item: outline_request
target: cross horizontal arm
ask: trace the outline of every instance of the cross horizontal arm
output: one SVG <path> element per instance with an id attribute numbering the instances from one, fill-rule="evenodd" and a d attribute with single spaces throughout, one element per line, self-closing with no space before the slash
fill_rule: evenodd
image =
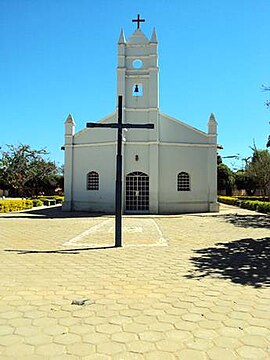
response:
<path id="1" fill-rule="evenodd" d="M 154 129 L 154 124 L 151 123 L 147 124 L 132 124 L 126 123 L 128 124 L 124 124 L 123 123 L 122 128 L 139 128 Z"/>
<path id="2" fill-rule="evenodd" d="M 106 123 L 108 124 L 104 123 L 87 123 L 86 126 L 88 128 L 92 128 L 96 127 L 103 128 L 119 128 L 119 125 L 116 123 Z"/>
<path id="3" fill-rule="evenodd" d="M 88 123 L 86 124 L 87 128 L 96 128 L 94 127 L 101 128 L 116 128 L 114 129 L 121 128 L 141 128 L 152 129 L 154 128 L 154 124 L 148 123 L 150 124 L 132 124 L 126 123 L 128 124 L 123 124 L 119 125 L 118 123 Z"/>

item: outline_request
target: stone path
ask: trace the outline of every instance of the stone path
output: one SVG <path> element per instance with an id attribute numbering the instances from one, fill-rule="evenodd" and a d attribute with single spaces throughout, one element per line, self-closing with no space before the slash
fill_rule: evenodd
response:
<path id="1" fill-rule="evenodd" d="M 174 216 L 124 217 L 124 248 L 113 248 L 113 217 L 88 217 L 84 214 L 63 214 L 58 207 L 0 215 L 0 359 L 152 359 L 156 360 L 177 359 L 191 360 L 270 359 L 270 270 L 269 265 L 270 233 L 270 220 L 269 216 L 223 205 L 219 214 L 194 214 Z"/>

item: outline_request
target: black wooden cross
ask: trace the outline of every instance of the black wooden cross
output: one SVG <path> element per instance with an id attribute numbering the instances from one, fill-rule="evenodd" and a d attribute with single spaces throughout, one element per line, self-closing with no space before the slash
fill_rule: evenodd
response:
<path id="1" fill-rule="evenodd" d="M 87 128 L 92 128 L 96 127 L 103 128 L 113 128 L 118 130 L 117 148 L 116 165 L 116 176 L 115 199 L 115 247 L 122 247 L 122 129 L 136 128 L 139 129 L 153 129 L 155 124 L 132 124 L 128 123 L 124 124 L 122 122 L 122 96 L 118 96 L 118 123 L 86 123 Z"/>
<path id="2" fill-rule="evenodd" d="M 137 22 L 137 29 L 141 28 L 140 27 L 140 22 L 145 22 L 145 19 L 140 19 L 140 15 L 138 13 L 137 18 L 138 19 L 132 19 L 132 22 Z"/>

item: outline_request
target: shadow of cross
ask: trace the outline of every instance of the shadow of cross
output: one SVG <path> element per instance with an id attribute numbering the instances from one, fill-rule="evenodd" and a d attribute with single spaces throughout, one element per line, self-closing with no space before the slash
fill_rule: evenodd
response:
<path id="1" fill-rule="evenodd" d="M 138 129 L 154 129 L 154 124 L 149 123 L 147 124 L 140 124 L 122 123 L 122 98 L 121 94 L 118 98 L 118 123 L 94 123 L 90 122 L 86 124 L 86 128 L 112 128 L 117 129 L 118 136 L 117 141 L 116 169 L 116 176 L 115 199 L 115 247 L 122 247 L 122 130 L 131 128 Z"/>

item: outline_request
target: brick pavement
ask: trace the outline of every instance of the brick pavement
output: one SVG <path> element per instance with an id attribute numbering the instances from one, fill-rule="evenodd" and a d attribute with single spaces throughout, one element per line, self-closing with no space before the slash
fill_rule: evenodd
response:
<path id="1" fill-rule="evenodd" d="M 270 359 L 270 320 L 269 233 L 270 225 L 269 216 L 227 206 L 222 206 L 220 214 L 199 214 L 172 216 L 124 217 L 124 248 L 113 248 L 113 219 L 109 217 L 63 214 L 56 208 L 0 215 L 0 359 L 7 359 L 152 359 L 156 360 L 177 359 L 191 360 Z"/>

